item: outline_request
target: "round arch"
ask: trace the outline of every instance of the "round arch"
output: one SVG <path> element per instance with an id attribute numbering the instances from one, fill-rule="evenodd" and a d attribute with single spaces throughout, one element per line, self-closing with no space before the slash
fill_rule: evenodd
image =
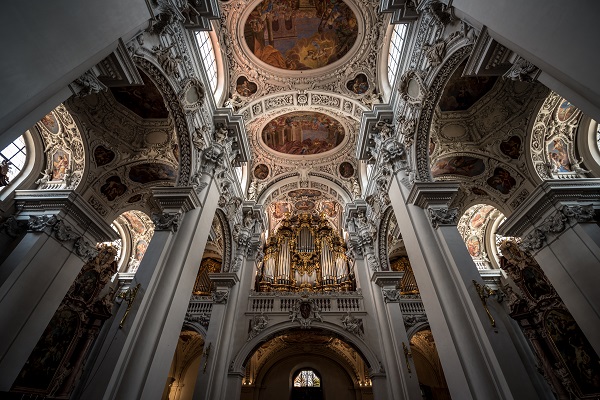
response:
<path id="1" fill-rule="evenodd" d="M 430 182 L 433 180 L 431 175 L 429 161 L 429 153 L 430 131 L 436 107 L 446 84 L 456 69 L 460 64 L 470 53 L 473 45 L 469 44 L 459 48 L 452 53 L 441 66 L 438 73 L 434 77 L 430 85 L 422 102 L 422 107 L 420 115 L 418 119 L 415 135 L 414 150 L 412 153 L 412 165 L 415 166 L 415 181 Z"/>
<path id="2" fill-rule="evenodd" d="M 231 374 L 243 376 L 245 365 L 252 355 L 261 344 L 292 329 L 298 329 L 298 324 L 290 321 L 286 321 L 267 328 L 252 339 L 245 343 L 235 356 L 231 364 L 229 372 Z M 321 328 L 335 334 L 353 347 L 361 356 L 371 371 L 371 374 L 381 374 L 385 377 L 385 373 L 380 365 L 380 361 L 375 353 L 365 342 L 350 334 L 341 327 L 331 323 L 325 322 L 313 321 L 311 326 L 315 328 Z"/>
<path id="3" fill-rule="evenodd" d="M 262 190 L 257 199 L 258 204 L 264 205 L 274 191 L 290 183 L 294 183 L 298 181 L 298 174 L 292 173 L 293 174 L 288 174 L 282 179 L 275 180 L 269 183 L 267 187 Z M 331 178 L 323 174 L 323 176 L 316 176 L 312 173 L 309 173 L 309 181 L 320 183 L 326 185 L 331 189 L 335 190 L 336 193 L 341 196 L 344 203 L 352 202 L 351 196 L 347 189 L 336 182 Z"/>
<path id="4" fill-rule="evenodd" d="M 164 75 L 157 65 L 148 59 L 144 58 L 136 58 L 136 65 L 146 73 L 164 97 L 165 105 L 170 112 L 173 119 L 175 127 L 175 133 L 178 141 L 180 152 L 177 186 L 184 186 L 189 185 L 190 181 L 193 162 L 191 140 L 191 131 L 184 111 L 178 99 L 178 94 L 169 78 Z"/>
<path id="5" fill-rule="evenodd" d="M 233 243 L 232 236 L 232 231 L 228 220 L 226 215 L 224 211 L 217 207 L 214 218 L 217 220 L 221 227 L 223 238 L 222 270 L 223 272 L 227 272 L 232 265 L 232 247 Z"/>

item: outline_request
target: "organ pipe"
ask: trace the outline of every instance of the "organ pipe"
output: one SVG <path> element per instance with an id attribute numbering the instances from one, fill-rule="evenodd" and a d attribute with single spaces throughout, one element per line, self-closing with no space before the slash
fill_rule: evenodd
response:
<path id="1" fill-rule="evenodd" d="M 283 220 L 277 232 L 270 236 L 265 246 L 263 269 L 260 274 L 257 287 L 261 291 L 335 291 L 350 290 L 355 287 L 354 278 L 351 273 L 345 253 L 347 249 L 342 238 L 323 216 L 317 216 L 309 214 L 288 217 Z"/>

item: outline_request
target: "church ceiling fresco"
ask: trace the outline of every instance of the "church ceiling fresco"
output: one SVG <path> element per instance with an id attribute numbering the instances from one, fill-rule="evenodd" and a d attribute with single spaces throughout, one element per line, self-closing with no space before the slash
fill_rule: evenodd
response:
<path id="1" fill-rule="evenodd" d="M 479 269 L 487 269 L 492 268 L 492 257 L 497 261 L 498 250 L 496 244 L 496 240 L 490 241 L 486 235 L 494 234 L 489 231 L 491 224 L 500 219 L 504 219 L 504 215 L 493 206 L 484 204 L 478 204 L 467 209 L 460 219 L 458 225 L 458 229 L 464 241 L 468 251 L 475 262 Z M 490 243 L 494 243 L 493 248 Z"/>
<path id="2" fill-rule="evenodd" d="M 347 4 L 339 0 L 318 0 L 308 1 L 286 0 L 263 0 L 251 12 L 244 24 L 244 36 L 246 44 L 254 56 L 263 62 L 277 68 L 296 71 L 314 69 L 326 66 L 338 60 L 348 53 L 355 42 L 358 34 L 357 18 Z"/>
<path id="3" fill-rule="evenodd" d="M 120 104 L 140 117 L 146 119 L 164 119 L 169 117 L 169 113 L 164 103 L 163 97 L 151 80 L 141 71 L 139 71 L 145 84 L 141 86 L 114 87 L 109 90 L 116 100 Z"/>
<path id="4" fill-rule="evenodd" d="M 587 177 L 588 172 L 585 168 L 583 159 L 577 157 L 575 150 L 575 138 L 581 120 L 582 114 L 576 107 L 555 93 L 551 93 L 545 100 L 536 117 L 531 138 L 531 155 L 535 170 L 540 179 L 546 179 L 583 178 Z"/>
<path id="5" fill-rule="evenodd" d="M 88 186 L 83 195 L 100 214 L 107 217 L 119 215 L 122 210 L 137 207 L 144 211 L 149 212 L 147 200 L 150 196 L 149 189 L 153 186 L 161 186 L 174 185 L 178 174 L 179 146 L 171 118 L 159 118 L 157 114 L 144 120 L 137 114 L 125 109 L 121 103 L 117 102 L 112 93 L 100 93 L 80 98 L 73 98 L 68 101 L 67 107 L 85 127 L 83 134 L 88 137 L 91 156 L 87 178 Z M 154 85 L 150 83 L 135 89 L 156 91 L 155 100 L 162 102 L 162 98 Z M 150 157 L 153 162 L 147 162 Z M 161 116 L 168 117 L 168 113 Z"/>
<path id="6" fill-rule="evenodd" d="M 322 113 L 314 112 L 292 112 L 294 113 L 285 114 L 270 121 L 262 130 L 262 139 L 268 147 L 278 152 L 293 155 L 312 155 L 322 153 L 333 149 L 341 143 L 345 136 L 344 129 L 340 123 L 335 119 Z"/>
<path id="7" fill-rule="evenodd" d="M 488 92 L 481 91 L 481 96 L 465 112 L 444 112 L 439 109 L 434 115 L 431 127 L 430 146 L 430 166 L 431 176 L 438 180 L 455 180 L 460 182 L 463 189 L 454 201 L 454 205 L 462 209 L 467 204 L 490 202 L 498 206 L 505 212 L 517 207 L 535 187 L 533 173 L 528 165 L 527 155 L 524 149 L 526 134 L 540 101 L 548 95 L 548 90 L 541 85 L 507 80 L 500 80 L 488 88 Z M 457 69 L 449 83 L 461 75 Z M 475 240 L 471 240 L 472 248 L 477 248 Z"/>
<path id="8" fill-rule="evenodd" d="M 441 111 L 462 111 L 467 110 L 492 89 L 497 80 L 497 77 L 461 77 L 463 71 L 466 64 L 466 60 L 455 71 L 446 85 L 442 94 L 439 104 Z"/>

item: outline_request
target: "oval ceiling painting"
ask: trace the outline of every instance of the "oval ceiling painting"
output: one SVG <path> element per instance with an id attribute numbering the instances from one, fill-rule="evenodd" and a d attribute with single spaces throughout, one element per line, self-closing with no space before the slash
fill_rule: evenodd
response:
<path id="1" fill-rule="evenodd" d="M 275 118 L 268 123 L 262 130 L 262 138 L 265 144 L 270 148 L 278 152 L 293 155 L 312 155 L 322 153 L 333 149 L 341 143 L 345 137 L 344 130 L 340 122 L 333 118 L 324 114 L 316 112 L 302 112 L 289 113 Z"/>
<path id="2" fill-rule="evenodd" d="M 326 66 L 342 58 L 351 48 L 357 39 L 358 33 L 357 19 L 353 11 L 342 0 L 316 0 L 308 1 L 286 0 L 263 0 L 252 11 L 245 22 L 244 31 L 245 40 L 251 52 L 260 60 L 274 67 L 289 70 L 310 70 Z"/>

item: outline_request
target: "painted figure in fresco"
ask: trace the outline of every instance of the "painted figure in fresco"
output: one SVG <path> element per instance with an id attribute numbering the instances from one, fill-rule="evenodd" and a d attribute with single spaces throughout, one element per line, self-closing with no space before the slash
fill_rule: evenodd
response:
<path id="1" fill-rule="evenodd" d="M 121 179 L 117 176 L 112 176 L 107 179 L 105 184 L 101 186 L 100 191 L 105 197 L 106 195 L 107 200 L 112 201 L 123 194 L 127 191 L 127 186 L 121 183 Z"/>
<path id="2" fill-rule="evenodd" d="M 53 173 L 52 180 L 59 180 L 63 178 L 66 170 L 69 164 L 69 158 L 67 154 L 59 150 L 54 156 L 53 165 Z"/>
<path id="3" fill-rule="evenodd" d="M 516 185 L 516 180 L 511 176 L 509 172 L 499 167 L 494 170 L 494 175 L 487 180 L 487 183 L 493 188 L 497 190 L 503 194 L 508 194 L 512 188 Z"/>
<path id="4" fill-rule="evenodd" d="M 551 169 L 552 173 L 563 173 L 572 171 L 570 159 L 568 154 L 567 147 L 561 138 L 555 138 L 548 146 L 548 151 L 551 165 Z"/>
<path id="5" fill-rule="evenodd" d="M 314 0 L 300 8 L 300 2 L 293 0 L 262 0 L 250 14 L 244 26 L 244 31 L 246 43 L 254 55 L 262 61 L 274 67 L 290 70 L 305 70 L 318 68 L 331 64 L 345 55 L 350 49 L 356 40 L 358 33 L 358 27 L 356 17 L 349 7 L 341 0 Z"/>
<path id="6" fill-rule="evenodd" d="M 459 175 L 472 177 L 480 174 L 484 172 L 485 166 L 482 159 L 468 156 L 457 156 L 455 157 L 444 158 L 437 161 L 432 168 L 432 173 L 433 177 L 449 174 Z"/>

